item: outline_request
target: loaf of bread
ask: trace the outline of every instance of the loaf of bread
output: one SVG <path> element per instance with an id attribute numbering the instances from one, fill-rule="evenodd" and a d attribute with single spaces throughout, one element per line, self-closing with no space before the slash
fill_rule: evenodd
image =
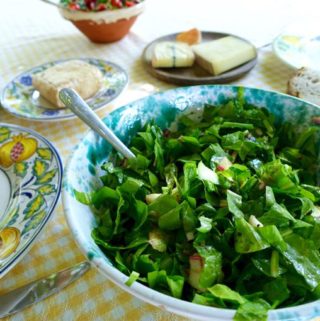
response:
<path id="1" fill-rule="evenodd" d="M 102 86 L 103 76 L 100 70 L 96 67 L 82 60 L 71 60 L 56 65 L 36 74 L 32 78 L 32 83 L 35 89 L 39 91 L 41 96 L 42 96 L 50 102 L 56 107 L 61 108 L 65 107 L 61 100 L 59 98 L 59 91 L 63 88 L 71 88 L 77 91 L 80 96 L 84 99 L 87 99 L 95 94 Z"/>
<path id="2" fill-rule="evenodd" d="M 234 68 L 242 64 L 247 62 L 256 57 L 256 51 L 254 47 L 249 43 L 239 38 L 231 36 L 226 36 L 226 37 L 192 46 L 194 52 L 196 57 L 196 63 L 213 75 L 218 75 L 229 70 Z"/>
<path id="3" fill-rule="evenodd" d="M 301 98 L 312 103 L 316 104 L 320 106 L 320 71 L 313 70 L 308 68 L 301 68 L 296 72 L 288 82 L 288 86 L 287 90 L 288 94 Z"/>
<path id="4" fill-rule="evenodd" d="M 188 44 L 178 42 L 168 41 L 163 41 L 165 42 L 160 42 L 156 44 L 153 52 L 152 61 L 152 66 L 155 68 L 166 68 L 185 67 L 189 67 L 193 65 L 195 58 L 194 54 L 191 48 Z"/>
<path id="5" fill-rule="evenodd" d="M 179 33 L 176 37 L 176 39 L 177 41 L 186 43 L 189 45 L 193 45 L 198 44 L 201 42 L 202 38 L 201 31 L 200 31 L 196 28 L 194 28 L 187 31 Z"/>

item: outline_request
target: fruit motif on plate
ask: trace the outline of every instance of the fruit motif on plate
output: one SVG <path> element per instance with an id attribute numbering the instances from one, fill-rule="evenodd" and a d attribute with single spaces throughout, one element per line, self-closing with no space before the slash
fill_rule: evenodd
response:
<path id="1" fill-rule="evenodd" d="M 17 228 L 13 227 L 7 227 L 0 231 L 0 260 L 5 258 L 7 257 L 14 252 L 18 245 L 20 241 L 20 232 Z"/>
<path id="2" fill-rule="evenodd" d="M 18 136 L 13 136 L 11 140 L 7 142 L 0 147 L 0 165 L 6 168 L 11 166 L 12 164 L 21 162 L 29 158 L 36 152 L 37 146 L 37 141 L 33 138 L 28 137 L 22 134 L 16 135 Z"/>
<path id="3" fill-rule="evenodd" d="M 50 142 L 40 135 L 32 130 L 15 125 L 0 123 L 0 279 L 6 274 L 27 251 L 52 214 L 57 202 L 60 193 L 62 173 L 62 164 L 59 155 Z"/>

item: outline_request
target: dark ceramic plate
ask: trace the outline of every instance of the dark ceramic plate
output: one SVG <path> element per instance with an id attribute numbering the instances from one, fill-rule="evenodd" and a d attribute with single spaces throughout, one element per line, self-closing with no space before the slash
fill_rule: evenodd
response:
<path id="1" fill-rule="evenodd" d="M 182 85 L 196 85 L 205 84 L 228 83 L 241 77 L 251 70 L 257 64 L 257 52 L 255 58 L 233 69 L 216 76 L 211 75 L 205 70 L 196 64 L 191 67 L 185 68 L 153 68 L 151 64 L 151 60 L 154 47 L 158 42 L 167 41 L 175 41 L 177 33 L 168 35 L 159 38 L 149 44 L 144 50 L 142 57 L 145 67 L 150 74 L 159 79 L 167 82 Z M 202 32 L 202 42 L 214 40 L 231 35 L 226 33 L 212 32 Z M 248 42 L 247 40 L 237 37 Z"/>

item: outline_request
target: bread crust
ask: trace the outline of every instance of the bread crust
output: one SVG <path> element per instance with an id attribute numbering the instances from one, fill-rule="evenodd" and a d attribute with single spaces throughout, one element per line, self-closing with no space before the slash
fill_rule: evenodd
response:
<path id="1" fill-rule="evenodd" d="M 298 70 L 287 82 L 287 93 L 291 95 L 308 101 L 315 104 L 320 105 L 320 71 L 314 70 L 304 67 Z"/>

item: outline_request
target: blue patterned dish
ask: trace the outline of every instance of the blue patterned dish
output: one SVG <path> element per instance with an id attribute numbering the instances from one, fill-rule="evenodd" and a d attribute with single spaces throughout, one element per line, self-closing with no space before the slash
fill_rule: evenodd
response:
<path id="1" fill-rule="evenodd" d="M 298 69 L 304 67 L 319 70 L 320 68 L 320 41 L 319 22 L 311 20 L 305 23 L 303 28 L 301 28 L 301 23 L 289 26 L 278 36 L 277 36 L 273 42 L 273 51 L 275 55 L 290 67 Z"/>
<path id="2" fill-rule="evenodd" d="M 50 102 L 40 96 L 39 92 L 32 86 L 32 76 L 37 73 L 62 62 L 67 61 L 71 59 L 50 62 L 33 68 L 19 75 L 6 85 L 2 92 L 0 100 L 3 107 L 10 113 L 18 117 L 26 118 L 31 120 L 52 121 L 67 119 L 76 117 L 69 109 L 53 107 Z M 96 66 L 103 73 L 103 87 L 92 97 L 85 101 L 95 110 L 99 109 L 112 101 L 119 96 L 128 84 L 128 74 L 120 67 L 113 63 L 99 59 L 89 58 L 77 58 L 77 60 L 82 60 Z"/>
<path id="3" fill-rule="evenodd" d="M 57 203 L 60 194 L 62 175 L 62 165 L 61 160 L 57 152 L 50 142 L 35 132 L 18 126 L 0 123 L 0 184 L 1 188 L 0 199 L 0 278 L 6 274 L 26 253 L 35 239 L 49 219 Z"/>
<path id="4" fill-rule="evenodd" d="M 91 192 L 101 185 L 100 178 L 100 165 L 107 159 L 111 149 L 110 145 L 91 131 L 85 137 L 77 147 L 69 161 L 64 178 L 63 202 L 68 223 L 79 246 L 90 261 L 105 275 L 111 280 L 130 293 L 156 306 L 189 318 L 199 320 L 216 321 L 231 320 L 236 311 L 198 305 L 173 298 L 153 290 L 137 282 L 130 287 L 125 285 L 128 277 L 112 266 L 111 262 L 95 243 L 91 236 L 91 232 L 96 223 L 91 209 L 86 204 L 85 193 Z M 237 96 L 240 87 L 211 85 L 180 88 L 156 94 L 134 102 L 111 113 L 104 121 L 127 145 L 136 133 L 147 122 L 153 119 L 163 128 L 168 128 L 174 125 L 175 119 L 183 114 L 191 113 L 196 120 L 199 115 L 200 117 L 205 104 L 219 105 Z M 248 103 L 261 107 L 265 107 L 274 114 L 279 122 L 287 121 L 297 124 L 307 126 L 312 123 L 316 123 L 320 115 L 320 109 L 316 106 L 296 98 L 283 94 L 251 88 L 244 88 L 244 97 Z M 320 315 L 320 300 L 312 303 L 294 307 L 269 311 L 269 320 L 276 321 L 310 321 Z"/>

